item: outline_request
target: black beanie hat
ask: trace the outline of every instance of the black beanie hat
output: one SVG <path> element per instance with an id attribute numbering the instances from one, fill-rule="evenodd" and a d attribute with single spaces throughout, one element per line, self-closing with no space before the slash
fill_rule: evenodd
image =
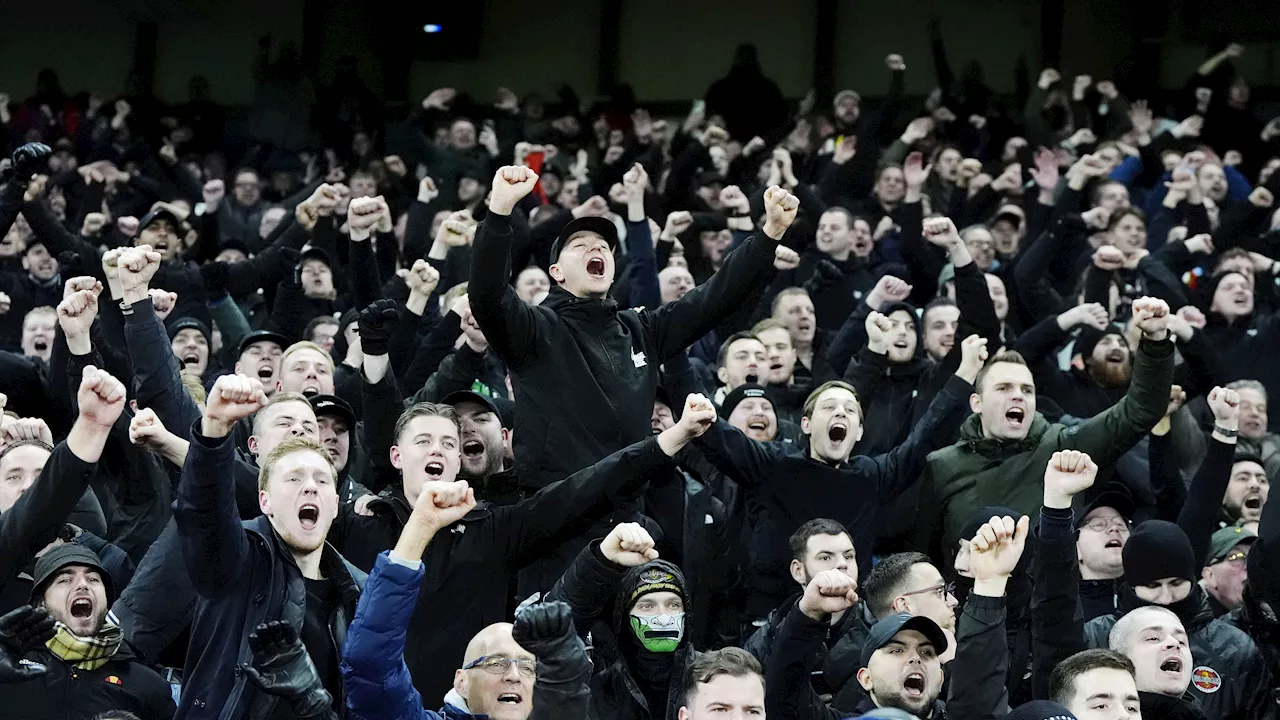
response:
<path id="1" fill-rule="evenodd" d="M 659 559 L 631 568 L 622 578 L 618 585 L 615 607 L 615 632 L 623 632 L 629 624 L 629 616 L 636 599 L 649 592 L 669 591 L 675 593 L 688 603 L 688 594 L 686 581 L 681 570 L 675 565 L 667 561 Z"/>
<path id="2" fill-rule="evenodd" d="M 1073 347 L 1074 352 L 1079 354 L 1084 361 L 1088 361 L 1097 345 L 1105 336 L 1113 334 L 1118 335 L 1127 347 L 1128 343 L 1122 328 L 1113 323 L 1109 325 L 1103 332 L 1090 327 L 1082 327 L 1075 340 Z"/>
<path id="3" fill-rule="evenodd" d="M 1131 587 L 1138 587 L 1166 578 L 1175 577 L 1195 582 L 1197 578 L 1194 553 L 1190 541 L 1184 531 L 1176 524 L 1161 520 L 1148 520 L 1135 527 L 1123 549 L 1122 554 L 1125 582 Z"/>
<path id="4" fill-rule="evenodd" d="M 1252 282 L 1254 278 L 1247 277 L 1244 273 L 1236 270 L 1225 270 L 1217 273 L 1211 276 L 1206 283 L 1202 285 L 1203 288 L 1201 297 L 1205 314 L 1211 312 L 1212 305 L 1214 296 L 1219 285 L 1225 280 L 1227 276 L 1234 274 L 1239 275 Z"/>
<path id="5" fill-rule="evenodd" d="M 1058 703 L 1046 700 L 1036 700 L 1019 706 L 1005 716 L 1005 720 L 1077 720 L 1076 716 L 1067 708 Z"/>
<path id="6" fill-rule="evenodd" d="M 746 383 L 735 388 L 726 395 L 722 402 L 720 410 L 720 416 L 726 419 L 731 415 L 736 406 L 746 399 L 751 398 L 764 398 L 774 405 L 776 414 L 776 405 L 768 390 L 762 385 L 754 383 Z"/>

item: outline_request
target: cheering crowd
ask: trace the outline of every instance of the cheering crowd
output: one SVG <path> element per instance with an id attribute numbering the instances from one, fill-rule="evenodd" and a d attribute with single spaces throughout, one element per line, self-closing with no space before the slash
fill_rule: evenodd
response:
<path id="1" fill-rule="evenodd" d="M 259 100 L 236 130 L 198 77 L 185 104 L 65 92 L 50 69 L 26 102 L 0 96 L 0 143 L 6 146 L 0 213 L 0 717 L 26 719 L 303 718 L 497 720 L 921 719 L 928 720 L 1277 720 L 1280 707 L 1280 505 L 1267 503 L 1270 477 L 1280 471 L 1280 419 L 1268 416 L 1268 395 L 1280 392 L 1280 120 L 1256 114 L 1234 44 L 1208 57 L 1180 92 L 1168 93 L 1045 69 L 1011 100 L 991 92 L 978 73 L 952 74 L 939 28 L 931 27 L 937 87 L 920 106 L 903 97 L 907 58 L 886 57 L 887 94 L 872 108 L 854 89 L 788 104 L 747 45 L 685 118 L 656 119 L 623 89 L 606 99 L 436 90 L 396 122 L 346 60 L 310 109 L 288 105 L 289 58 L 261 45 Z"/>

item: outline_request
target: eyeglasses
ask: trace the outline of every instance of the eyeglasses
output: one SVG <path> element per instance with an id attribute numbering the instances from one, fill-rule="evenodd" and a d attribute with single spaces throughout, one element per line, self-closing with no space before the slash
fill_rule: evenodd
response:
<path id="1" fill-rule="evenodd" d="M 931 593 L 935 594 L 938 598 L 944 600 L 950 595 L 954 595 L 955 585 L 954 581 L 947 583 L 943 583 L 923 589 L 909 592 L 902 593 L 901 596 L 905 597 L 912 595 Z"/>
<path id="2" fill-rule="evenodd" d="M 536 678 L 536 660 L 507 658 L 499 656 L 483 656 L 463 666 L 462 670 L 478 669 L 493 675 L 505 675 L 510 665 L 515 665 L 519 674 L 526 678 Z"/>
<path id="3" fill-rule="evenodd" d="M 1231 564 L 1237 567 L 1243 566 L 1247 558 L 1247 552 L 1237 551 L 1219 560 L 1218 563 L 1226 563 Z"/>
<path id="4" fill-rule="evenodd" d="M 1122 531 L 1129 531 L 1129 524 L 1127 520 L 1121 517 L 1114 518 L 1096 518 L 1083 524 L 1082 527 L 1094 532 L 1102 533 L 1114 529 Z"/>

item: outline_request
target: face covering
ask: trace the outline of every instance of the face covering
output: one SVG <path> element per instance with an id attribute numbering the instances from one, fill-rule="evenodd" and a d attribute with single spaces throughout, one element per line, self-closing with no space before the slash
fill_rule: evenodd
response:
<path id="1" fill-rule="evenodd" d="M 631 615 L 631 626 L 637 638 L 645 649 L 655 653 L 670 653 L 675 651 L 683 635 L 685 612 L 671 614 L 666 614 L 646 617 Z"/>

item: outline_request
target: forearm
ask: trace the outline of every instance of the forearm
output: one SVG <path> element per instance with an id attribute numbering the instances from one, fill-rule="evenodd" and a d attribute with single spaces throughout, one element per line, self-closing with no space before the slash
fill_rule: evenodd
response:
<path id="1" fill-rule="evenodd" d="M 1187 535 L 1195 552 L 1197 570 L 1205 565 L 1210 537 L 1217 526 L 1217 516 L 1229 482 L 1235 448 L 1235 437 L 1224 442 L 1216 433 L 1209 443 L 1208 450 L 1202 463 L 1187 491 L 1187 499 L 1178 515 L 1177 523 Z"/>

